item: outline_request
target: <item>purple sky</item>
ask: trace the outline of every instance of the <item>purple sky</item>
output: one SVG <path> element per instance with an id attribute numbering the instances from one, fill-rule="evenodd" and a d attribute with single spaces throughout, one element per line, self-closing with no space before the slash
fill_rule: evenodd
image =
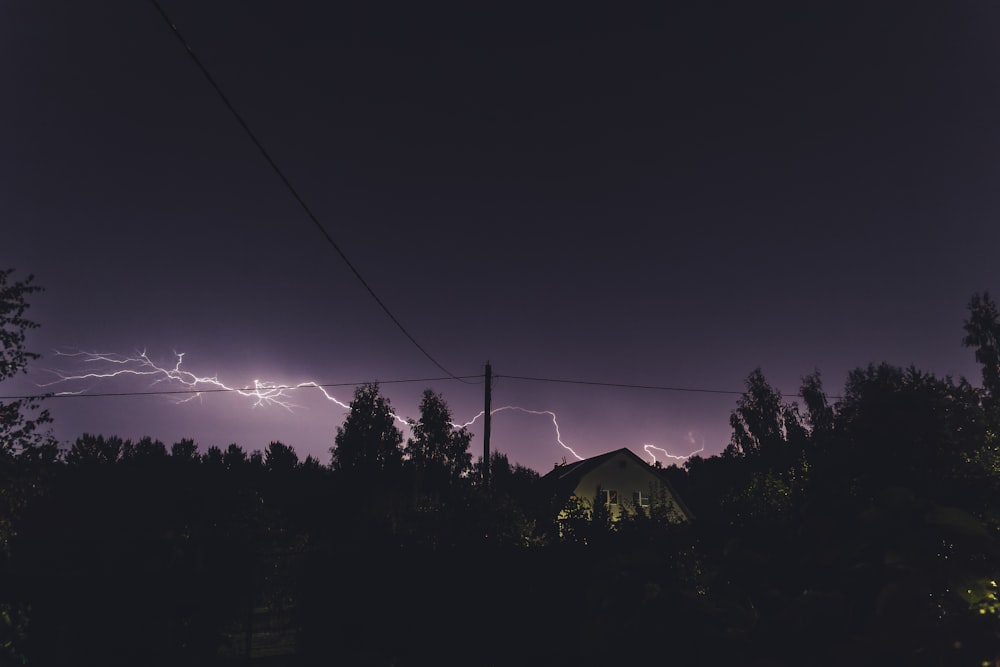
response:
<path id="1" fill-rule="evenodd" d="M 756 365 L 785 393 L 796 391 L 800 377 L 818 367 L 831 394 L 839 393 L 848 369 L 880 360 L 980 380 L 971 352 L 960 347 L 965 306 L 972 292 L 998 288 L 1000 181 L 1000 10 L 990 3 L 690 3 L 698 8 L 649 12 L 518 9 L 508 3 L 441 9 L 415 4 L 161 0 L 183 34 L 343 250 L 412 335 L 454 374 L 479 374 L 489 359 L 496 374 L 736 390 Z M 149 3 L 14 0 L 0 5 L 0 66 L 5 102 L 0 107 L 0 265 L 34 274 L 47 291 L 33 300 L 31 347 L 45 355 L 27 378 L 0 386 L 0 394 L 19 394 L 54 378 L 44 369 L 84 370 L 53 349 L 127 354 L 145 349 L 155 362 L 173 366 L 175 351 L 185 353 L 184 368 L 229 384 L 382 381 L 441 376 L 380 310 L 277 179 Z M 49 403 L 62 441 L 85 431 L 261 449 L 276 438 L 324 461 L 345 412 L 313 390 L 299 390 L 294 412 L 216 393 L 181 405 L 164 396 L 57 399 Z M 584 456 L 650 443 L 678 454 L 723 449 L 736 396 L 548 384 L 500 378 L 493 403 L 556 412 L 564 442 Z M 548 417 L 505 412 L 494 417 L 493 446 L 543 473 L 564 456 Z M 482 386 L 446 381 L 383 386 L 399 414 L 414 418 L 425 385 L 441 391 L 460 422 L 482 410 Z M 148 378 L 67 386 L 94 392 L 151 390 Z M 352 388 L 329 389 L 346 403 Z"/>

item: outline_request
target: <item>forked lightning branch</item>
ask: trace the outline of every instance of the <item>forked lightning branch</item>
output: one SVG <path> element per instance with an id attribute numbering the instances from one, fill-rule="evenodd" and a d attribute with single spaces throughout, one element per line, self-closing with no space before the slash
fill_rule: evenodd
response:
<path id="1" fill-rule="evenodd" d="M 311 380 L 294 383 L 284 383 L 255 379 L 251 386 L 232 386 L 219 379 L 218 375 L 199 375 L 184 366 L 184 353 L 174 353 L 173 365 L 162 365 L 152 360 L 145 350 L 132 356 L 115 353 L 104 353 L 80 351 L 56 351 L 56 356 L 69 359 L 83 368 L 79 371 L 49 370 L 57 379 L 40 386 L 53 389 L 56 396 L 86 395 L 102 382 L 114 379 L 128 379 L 145 380 L 147 389 L 167 393 L 175 393 L 176 403 L 187 403 L 208 393 L 227 392 L 247 398 L 253 408 L 279 407 L 291 411 L 300 406 L 292 401 L 292 392 L 305 389 L 316 390 L 327 400 L 346 410 L 350 410 L 350 404 L 339 399 L 328 391 L 323 383 Z M 552 422 L 556 444 L 578 460 L 584 460 L 571 446 L 564 442 L 557 415 L 552 410 L 536 410 L 514 405 L 506 405 L 491 409 L 490 416 L 512 411 L 530 415 L 548 417 Z M 657 453 L 665 460 L 683 461 L 704 450 L 703 442 L 700 448 L 685 455 L 676 455 L 663 448 L 650 444 L 644 444 L 643 449 L 654 463 L 659 460 Z M 451 424 L 457 429 L 471 426 L 484 416 L 485 411 L 481 411 L 466 422 Z M 390 413 L 401 426 L 409 428 L 411 422 L 395 413 Z M 693 436 L 689 435 L 689 441 L 694 444 Z"/>

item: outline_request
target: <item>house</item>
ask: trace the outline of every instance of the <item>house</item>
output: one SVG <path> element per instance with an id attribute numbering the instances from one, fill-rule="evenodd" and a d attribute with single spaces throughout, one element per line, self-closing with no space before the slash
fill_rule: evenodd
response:
<path id="1" fill-rule="evenodd" d="M 611 522 L 620 520 L 626 512 L 642 511 L 648 514 L 667 516 L 677 523 L 692 520 L 693 515 L 676 493 L 663 471 L 648 464 L 629 449 L 623 448 L 577 462 L 559 465 L 539 480 L 540 488 L 553 509 L 558 508 L 557 520 L 562 521 L 582 512 L 587 518 L 592 518 L 594 508 L 604 508 Z"/>

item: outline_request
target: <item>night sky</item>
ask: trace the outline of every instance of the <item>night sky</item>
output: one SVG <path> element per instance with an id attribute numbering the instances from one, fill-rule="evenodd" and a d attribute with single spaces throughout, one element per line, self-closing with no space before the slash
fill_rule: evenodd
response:
<path id="1" fill-rule="evenodd" d="M 1000 290 L 997 256 L 1000 237 L 1000 6 L 989 2 L 684 3 L 648 11 L 534 5 L 160 0 L 182 34 L 341 248 L 411 335 L 454 375 L 480 375 L 488 359 L 496 374 L 739 391 L 755 366 L 786 395 L 796 393 L 801 376 L 819 368 L 829 393 L 838 394 L 850 368 L 882 361 L 980 380 L 972 352 L 960 346 L 966 304 L 974 291 Z M 1 394 L 35 393 L 56 374 L 95 370 L 54 351 L 141 352 L 169 367 L 184 352 L 183 368 L 239 387 L 262 381 L 344 383 L 378 380 L 402 417 L 414 417 L 424 387 L 440 390 L 460 422 L 482 410 L 483 386 L 448 379 L 394 385 L 388 381 L 444 376 L 393 324 L 295 202 L 150 3 L 7 0 L 0 5 L 0 137 L 0 265 L 47 288 L 32 299 L 30 348 L 43 354 L 25 378 L 0 386 Z M 232 394 L 209 394 L 176 406 L 179 396 L 61 398 L 48 401 L 61 442 L 86 432 L 197 441 L 202 448 L 235 442 L 252 451 L 278 439 L 324 462 L 346 412 L 314 390 L 298 390 L 292 412 Z M 556 412 L 564 442 L 583 456 L 650 443 L 676 454 L 721 452 L 737 395 L 544 383 L 500 377 L 493 403 Z M 549 417 L 507 411 L 494 417 L 493 447 L 544 473 L 564 456 Z M 136 392 L 183 387 L 135 378 L 64 384 L 44 391 Z M 354 390 L 346 386 L 328 390 L 346 403 Z M 481 452 L 481 422 L 472 446 Z"/>

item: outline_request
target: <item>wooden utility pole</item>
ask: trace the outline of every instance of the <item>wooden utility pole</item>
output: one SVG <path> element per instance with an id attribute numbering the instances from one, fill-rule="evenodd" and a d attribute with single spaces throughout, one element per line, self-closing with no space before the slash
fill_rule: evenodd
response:
<path id="1" fill-rule="evenodd" d="M 491 421 L 491 403 L 492 371 L 491 364 L 487 362 L 485 368 L 485 396 L 484 419 L 484 433 L 483 474 L 484 486 L 489 487 L 491 482 L 490 465 L 490 443 Z"/>

